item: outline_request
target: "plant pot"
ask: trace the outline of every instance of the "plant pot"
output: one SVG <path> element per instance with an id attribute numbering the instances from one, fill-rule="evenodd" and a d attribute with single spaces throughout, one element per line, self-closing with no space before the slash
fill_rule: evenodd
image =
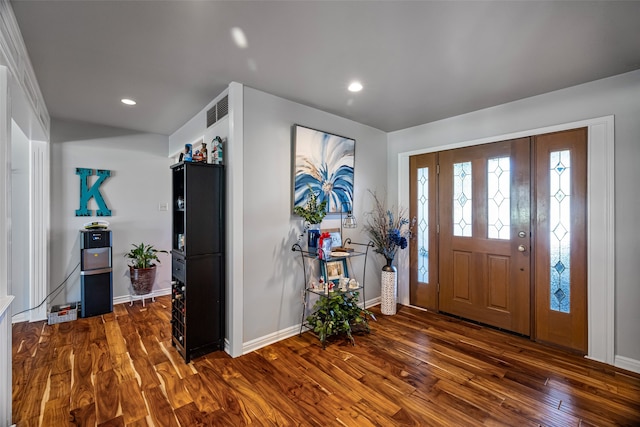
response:
<path id="1" fill-rule="evenodd" d="M 134 295 L 145 295 L 151 293 L 153 285 L 155 281 L 156 273 L 156 265 L 148 268 L 138 268 L 130 267 L 130 278 Z"/>

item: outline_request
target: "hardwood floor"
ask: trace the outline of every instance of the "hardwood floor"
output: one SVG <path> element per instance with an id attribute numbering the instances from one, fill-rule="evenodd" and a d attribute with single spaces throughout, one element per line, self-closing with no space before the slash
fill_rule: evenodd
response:
<path id="1" fill-rule="evenodd" d="M 396 426 L 536 425 L 581 426 L 640 425 L 640 376 L 523 339 L 454 319 L 403 307 L 396 316 L 380 316 L 369 335 L 356 336 L 355 348 L 342 341 L 333 342 L 323 351 L 317 339 L 307 332 L 235 359 L 219 351 L 185 364 L 170 343 L 169 297 L 160 297 L 154 304 L 116 305 L 112 314 L 48 326 L 45 322 L 15 324 L 13 330 L 13 417 L 18 426 L 98 425 L 103 426 L 234 426 L 249 425 L 358 426 Z"/>

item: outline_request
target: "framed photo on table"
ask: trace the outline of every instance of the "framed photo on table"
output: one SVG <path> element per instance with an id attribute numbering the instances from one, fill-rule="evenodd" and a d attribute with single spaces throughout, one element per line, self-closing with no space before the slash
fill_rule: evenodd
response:
<path id="1" fill-rule="evenodd" d="M 342 240 L 340 230 L 339 228 L 333 228 L 329 229 L 321 229 L 321 233 L 329 232 L 331 239 L 331 244 L 332 248 L 334 248 L 342 246 Z"/>
<path id="2" fill-rule="evenodd" d="M 323 277 L 326 283 L 332 282 L 335 285 L 339 285 L 340 279 L 348 276 L 348 271 L 346 259 L 339 259 L 335 260 L 327 261 L 322 263 L 323 267 L 322 271 Z"/>

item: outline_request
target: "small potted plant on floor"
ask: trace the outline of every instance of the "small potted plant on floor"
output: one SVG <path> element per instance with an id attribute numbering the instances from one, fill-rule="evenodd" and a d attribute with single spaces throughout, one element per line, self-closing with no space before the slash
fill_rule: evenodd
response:
<path id="1" fill-rule="evenodd" d="M 167 251 L 155 249 L 153 245 L 148 245 L 141 243 L 138 245 L 132 244 L 133 248 L 123 256 L 132 260 L 129 265 L 130 274 L 130 278 L 134 294 L 139 295 L 145 295 L 150 293 L 155 281 L 156 273 L 156 266 L 155 262 L 160 263 L 160 259 L 158 257 L 158 253 L 168 253 Z"/>
<path id="2" fill-rule="evenodd" d="M 369 318 L 376 320 L 373 313 L 358 306 L 358 292 L 349 293 L 335 292 L 326 297 L 322 297 L 318 299 L 314 306 L 313 313 L 306 318 L 309 327 L 316 333 L 324 348 L 326 344 L 326 340 L 332 336 L 336 335 L 345 334 L 353 346 L 355 343 L 353 336 L 353 332 L 370 332 L 368 321 Z"/>

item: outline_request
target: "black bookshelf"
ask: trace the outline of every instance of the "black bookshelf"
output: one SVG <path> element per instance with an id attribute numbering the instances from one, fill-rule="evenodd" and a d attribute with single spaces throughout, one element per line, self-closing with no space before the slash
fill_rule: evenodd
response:
<path id="1" fill-rule="evenodd" d="M 172 342 L 188 364 L 192 357 L 224 349 L 224 289 L 225 279 L 224 166 L 201 163 L 182 162 L 172 166 L 172 193 L 173 197 L 172 222 Z"/>

